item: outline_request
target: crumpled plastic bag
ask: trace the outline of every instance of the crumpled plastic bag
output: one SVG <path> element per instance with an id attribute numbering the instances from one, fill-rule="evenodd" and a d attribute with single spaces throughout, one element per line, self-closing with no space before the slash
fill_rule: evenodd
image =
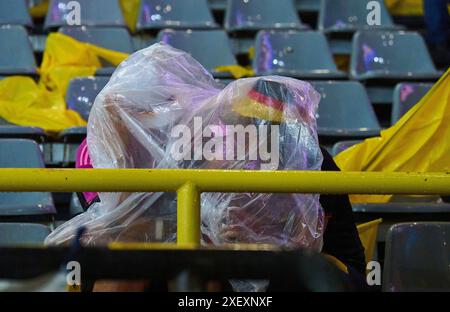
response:
<path id="1" fill-rule="evenodd" d="M 274 76 L 236 80 L 223 89 L 203 67 L 187 53 L 163 44 L 156 44 L 132 55 L 119 66 L 109 82 L 96 98 L 89 117 L 87 143 L 94 168 L 177 168 L 226 169 L 321 170 L 322 157 L 317 136 L 315 115 L 320 97 L 310 84 L 294 79 Z M 312 194 L 202 193 L 201 200 L 202 235 L 204 244 L 220 245 L 230 243 L 263 243 L 289 247 L 308 248 L 317 251 L 321 250 L 324 227 L 324 214 L 319 202 L 319 195 Z M 74 237 L 77 228 L 84 226 L 87 230 L 83 237 L 84 242 L 93 245 L 104 245 L 114 241 L 131 242 L 176 242 L 176 195 L 171 193 L 99 193 L 100 202 L 94 204 L 86 212 L 63 224 L 47 237 L 46 244 L 62 244 Z M 243 144 L 223 144 L 235 134 L 228 127 L 239 125 L 253 129 L 259 134 L 257 145 L 251 144 L 250 138 Z M 270 160 L 260 150 L 265 144 L 274 156 Z M 205 155 L 205 146 L 213 143 L 218 145 L 210 150 L 215 157 Z M 196 144 L 203 144 L 203 155 L 194 153 Z M 181 140 L 180 130 L 191 132 L 187 140 Z M 202 123 L 199 129 L 198 122 L 201 117 Z"/>
<path id="2" fill-rule="evenodd" d="M 361 143 L 353 146 L 335 156 L 335 160 L 342 171 L 370 171 L 393 172 L 448 172 L 450 168 L 450 128 L 449 124 L 450 116 L 450 70 L 448 70 L 426 95 L 399 120 L 391 127 L 382 131 L 380 136 L 368 139 Z M 380 203 L 389 201 L 393 195 L 350 195 L 352 203 L 365 203 L 369 202 Z"/>

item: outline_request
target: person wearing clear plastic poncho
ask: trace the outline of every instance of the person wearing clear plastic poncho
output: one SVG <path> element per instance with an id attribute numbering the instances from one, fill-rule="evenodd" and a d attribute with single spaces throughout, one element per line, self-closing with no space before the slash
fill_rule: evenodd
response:
<path id="1" fill-rule="evenodd" d="M 310 84 L 294 79 L 276 76 L 242 79 L 233 82 L 223 89 L 200 64 L 187 54 L 162 44 L 156 44 L 132 55 L 120 65 L 95 101 L 89 118 L 87 143 L 94 168 L 159 168 L 317 170 L 321 169 L 323 157 L 317 137 L 315 116 L 320 97 Z M 324 212 L 320 204 L 318 194 L 255 194 L 203 193 L 201 199 L 202 236 L 204 244 L 222 245 L 229 243 L 264 243 L 287 247 L 306 248 L 319 252 L 323 246 Z M 85 226 L 88 232 L 82 237 L 86 244 L 97 245 L 115 241 L 140 241 L 148 242 L 176 240 L 176 195 L 161 193 L 99 193 L 100 202 L 94 204 L 85 212 L 57 228 L 45 241 L 49 244 L 61 244 L 71 239 L 78 227 Z M 241 126 L 246 129 L 256 129 L 257 145 L 252 145 L 250 141 L 231 140 L 235 135 L 231 126 Z M 264 290 L 267 282 L 233 281 L 236 290 Z M 195 145 L 208 146 L 215 145 L 210 151 L 216 158 L 194 155 Z M 261 157 L 261 146 L 270 152 L 271 159 Z M 189 130 L 188 140 L 173 129 Z M 238 155 L 239 148 L 243 155 Z"/>

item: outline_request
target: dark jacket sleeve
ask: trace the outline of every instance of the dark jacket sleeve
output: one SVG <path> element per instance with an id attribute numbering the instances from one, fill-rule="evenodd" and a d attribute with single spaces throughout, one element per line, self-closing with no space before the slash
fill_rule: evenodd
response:
<path id="1" fill-rule="evenodd" d="M 324 234 L 324 245 L 322 251 L 337 258 L 360 273 L 365 275 L 365 270 L 366 266 L 364 252 L 364 248 L 360 240 L 355 223 L 352 208 L 349 199 L 347 195 L 332 195 L 322 194 L 320 198 L 320 202 L 324 210 L 326 215 L 330 217 Z M 331 156 L 326 150 L 322 148 L 324 159 L 322 167 L 322 171 L 341 171 Z"/>

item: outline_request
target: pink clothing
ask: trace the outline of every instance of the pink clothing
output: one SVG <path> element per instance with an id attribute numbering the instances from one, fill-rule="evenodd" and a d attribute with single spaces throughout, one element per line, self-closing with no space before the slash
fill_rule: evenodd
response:
<path id="1" fill-rule="evenodd" d="M 85 139 L 78 148 L 76 158 L 76 168 L 86 169 L 93 168 L 89 154 L 89 152 L 87 144 L 86 139 Z M 83 194 L 87 203 L 89 204 L 99 195 L 95 192 L 83 192 Z"/>

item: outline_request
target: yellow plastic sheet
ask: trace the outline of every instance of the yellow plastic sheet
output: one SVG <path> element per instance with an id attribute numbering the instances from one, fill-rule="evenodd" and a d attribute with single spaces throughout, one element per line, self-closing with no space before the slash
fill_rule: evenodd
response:
<path id="1" fill-rule="evenodd" d="M 365 256 L 366 262 L 370 262 L 373 258 L 374 251 L 375 251 L 378 228 L 378 226 L 382 223 L 382 219 L 378 219 L 367 223 L 361 224 L 357 226 L 358 233 L 362 244 L 365 249 Z"/>
<path id="2" fill-rule="evenodd" d="M 29 10 L 30 15 L 34 18 L 43 18 L 46 16 L 48 9 L 49 5 L 49 1 L 47 0 L 43 0 L 40 2 L 36 2 L 36 4 L 32 7 Z"/>
<path id="3" fill-rule="evenodd" d="M 102 48 L 91 44 L 78 41 L 69 36 L 59 33 L 51 33 L 48 37 L 41 67 L 39 71 L 41 76 L 40 85 L 45 86 L 48 90 L 55 91 L 65 94 L 68 84 L 72 78 L 78 77 L 89 76 L 95 74 L 96 69 L 102 67 L 102 60 L 107 62 L 115 66 L 119 65 L 128 55 L 128 54 Z"/>
<path id="4" fill-rule="evenodd" d="M 385 0 L 386 5 L 389 11 L 392 15 L 405 16 L 419 16 L 423 15 L 423 0 Z M 449 12 L 450 10 L 450 4 L 449 6 Z M 436 0 L 431 0 L 434 1 Z"/>
<path id="5" fill-rule="evenodd" d="M 441 78 L 428 93 L 393 126 L 381 132 L 381 136 L 368 139 L 361 143 L 353 146 L 339 154 L 334 159 L 342 171 L 370 171 L 393 172 L 446 172 L 450 170 L 450 69 Z M 357 195 L 351 195 L 352 202 L 387 202 L 391 196 L 382 196 L 373 195 L 369 196 Z"/>
<path id="6" fill-rule="evenodd" d="M 71 126 L 83 126 L 87 124 L 75 111 L 67 110 L 63 95 L 57 92 L 50 92 L 43 88 L 39 87 L 32 78 L 16 76 L 0 81 L 0 116 L 10 122 L 19 125 L 40 127 L 50 132 L 57 132 Z"/>
<path id="7" fill-rule="evenodd" d="M 221 72 L 229 72 L 234 77 L 232 78 L 238 79 L 244 77 L 253 77 L 254 75 L 253 69 L 245 67 L 238 65 L 225 65 L 223 66 L 219 66 L 215 68 L 216 71 Z"/>
<path id="8" fill-rule="evenodd" d="M 102 60 L 116 66 L 129 55 L 123 53 L 109 50 L 86 43 L 80 42 L 68 36 L 58 33 L 51 33 L 48 37 L 41 67 L 39 70 L 40 80 L 38 84 L 32 79 L 27 77 L 12 77 L 0 81 L 0 117 L 11 123 L 19 125 L 40 127 L 49 132 L 58 132 L 69 127 L 86 125 L 85 121 L 74 111 L 66 109 L 65 94 L 70 80 L 77 77 L 83 77 L 93 75 L 98 68 L 102 67 Z"/>
<path id="9" fill-rule="evenodd" d="M 120 4 L 125 21 L 129 29 L 133 32 L 135 32 L 137 22 L 139 13 L 140 1 L 141 0 L 120 0 Z"/>

